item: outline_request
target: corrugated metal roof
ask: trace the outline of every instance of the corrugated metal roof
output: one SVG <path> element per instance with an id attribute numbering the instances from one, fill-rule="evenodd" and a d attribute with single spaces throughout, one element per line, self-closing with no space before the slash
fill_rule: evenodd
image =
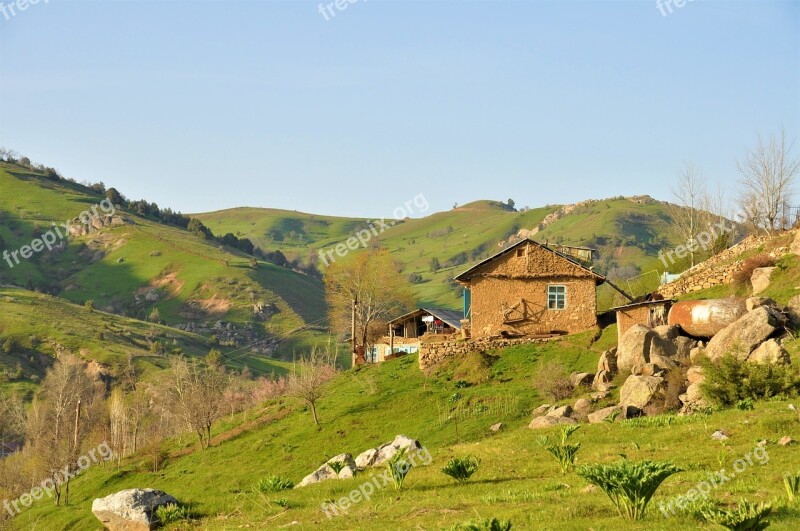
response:
<path id="1" fill-rule="evenodd" d="M 461 324 L 460 322 L 464 315 L 459 311 L 440 309 L 420 308 L 389 321 L 389 324 L 392 324 L 404 321 L 418 314 L 429 314 L 441 320 L 456 329 L 461 330 Z"/>

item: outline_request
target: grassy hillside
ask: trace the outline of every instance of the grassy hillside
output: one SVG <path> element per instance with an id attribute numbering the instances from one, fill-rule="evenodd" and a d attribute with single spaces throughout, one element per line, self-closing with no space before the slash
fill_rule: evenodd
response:
<path id="1" fill-rule="evenodd" d="M 89 362 L 94 361 L 114 374 L 119 367 L 124 367 L 131 355 L 139 372 L 146 378 L 168 366 L 167 354 L 180 353 L 190 356 L 205 356 L 210 348 L 208 338 L 161 325 L 139 321 L 75 305 L 58 298 L 16 288 L 0 287 L 0 335 L 4 344 L 11 339 L 12 345 L 8 353 L 0 351 L 0 373 L 15 373 L 18 366 L 22 368 L 22 375 L 0 383 L 0 387 L 25 392 L 33 390 L 58 354 L 73 354 Z M 232 355 L 232 367 L 250 366 L 255 374 L 286 373 L 288 363 L 245 352 Z M 234 349 L 217 347 L 228 353 Z"/>
<path id="2" fill-rule="evenodd" d="M 478 201 L 447 211 L 420 218 L 401 220 L 379 236 L 380 245 L 392 251 L 407 273 L 421 275 L 422 279 L 416 286 L 416 293 L 422 304 L 457 309 L 461 307 L 459 293 L 451 278 L 471 264 L 500 250 L 510 237 L 522 230 L 535 229 L 545 218 L 561 209 L 560 204 L 517 212 L 495 201 Z M 618 280 L 633 280 L 621 283 L 623 288 L 641 294 L 656 287 L 658 275 L 664 269 L 657 257 L 658 250 L 669 244 L 671 218 L 666 204 L 647 198 L 617 198 L 583 203 L 548 223 L 545 228 L 531 236 L 538 241 L 592 247 L 598 250 L 596 269 Z M 289 256 L 305 255 L 329 248 L 342 242 L 366 225 L 366 220 L 322 217 L 309 214 L 276 210 L 245 208 L 196 215 L 215 231 L 229 231 L 251 239 L 264 250 L 280 250 Z M 609 288 L 602 288 L 599 296 L 601 308 L 620 301 Z M 435 273 L 430 266 L 432 258 L 437 259 L 441 267 Z"/>
<path id="3" fill-rule="evenodd" d="M 552 431 L 536 432 L 527 429 L 531 409 L 543 402 L 530 387 L 530 379 L 540 362 L 558 359 L 574 370 L 591 370 L 597 363 L 598 351 L 612 343 L 616 330 L 611 326 L 595 344 L 592 332 L 545 344 L 507 349 L 499 358 L 469 356 L 428 376 L 420 372 L 413 356 L 342 373 L 328 386 L 329 392 L 319 405 L 322 426 L 316 429 L 307 410 L 291 399 L 278 399 L 244 415 L 228 419 L 214 428 L 218 445 L 202 453 L 188 442 L 173 441 L 167 466 L 157 473 L 149 472 L 144 458 L 131 460 L 118 469 L 111 465 L 94 468 L 74 483 L 72 505 L 62 509 L 41 501 L 16 519 L 20 528 L 99 529 L 90 511 L 92 500 L 125 488 L 152 487 L 165 490 L 191 506 L 197 517 L 190 527 L 209 529 L 274 529 L 290 526 L 297 529 L 449 529 L 456 523 L 492 517 L 512 520 L 515 529 L 714 529 L 684 512 L 665 520 L 656 504 L 687 492 L 710 473 L 733 466 L 733 462 L 752 450 L 757 441 L 767 439 L 768 463 L 751 466 L 711 493 L 714 499 L 729 504 L 743 497 L 753 501 L 766 501 L 782 496 L 781 475 L 800 470 L 800 457 L 794 447 L 780 447 L 775 442 L 784 435 L 800 438 L 800 419 L 782 400 L 757 403 L 754 411 L 732 410 L 688 417 L 664 417 L 582 426 L 573 439 L 583 444 L 578 456 L 579 464 L 616 462 L 622 454 L 631 459 L 671 460 L 685 471 L 667 480 L 656 495 L 644 522 L 635 526 L 620 519 L 602 492 L 586 489 L 586 483 L 573 474 L 561 475 L 555 461 L 536 443 L 536 438 Z M 346 514 L 329 520 L 321 510 L 321 503 L 341 499 L 381 470 L 371 471 L 350 480 L 331 481 L 301 489 L 261 495 L 252 490 L 258 480 L 271 474 L 286 476 L 297 482 L 327 459 L 342 452 L 356 453 L 390 440 L 400 433 L 419 439 L 431 452 L 431 465 L 412 469 L 403 492 L 379 488 L 370 501 L 354 505 Z M 474 455 L 482 460 L 478 474 L 466 485 L 458 485 L 439 471 L 452 456 Z M 800 510 L 776 509 L 771 529 L 795 529 L 800 518 Z M 727 429 L 732 436 L 723 444 L 710 438 L 715 429 Z M 487 429 L 496 422 L 504 422 L 504 429 L 495 435 Z M 797 345 L 792 346 L 793 358 L 798 361 Z"/>
<path id="4" fill-rule="evenodd" d="M 304 326 L 324 323 L 326 311 L 320 280 L 263 262 L 253 269 L 249 256 L 198 237 L 192 233 L 123 211 L 118 211 L 128 222 L 120 226 L 108 227 L 85 236 L 71 238 L 65 250 L 39 253 L 12 268 L 0 261 L 0 281 L 54 294 L 76 303 L 92 300 L 97 308 L 132 317 L 155 320 L 169 324 L 231 322 L 241 329 L 254 321 L 254 303 L 272 307 L 272 316 L 264 322 L 256 322 L 251 331 L 256 337 L 274 337 L 283 352 L 288 354 L 315 337 L 313 333 L 295 333 Z M 0 237 L 9 251 L 18 249 L 49 228 L 51 223 L 74 218 L 102 200 L 102 196 L 83 186 L 64 181 L 54 182 L 33 171 L 0 162 Z"/>

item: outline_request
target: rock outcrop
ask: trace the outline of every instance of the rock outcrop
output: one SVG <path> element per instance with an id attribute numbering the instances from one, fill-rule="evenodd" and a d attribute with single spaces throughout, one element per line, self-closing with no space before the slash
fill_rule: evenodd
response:
<path id="1" fill-rule="evenodd" d="M 178 503 L 177 499 L 163 491 L 152 489 L 128 489 L 100 499 L 95 499 L 92 505 L 92 512 L 108 531 L 149 531 L 156 528 L 159 524 L 156 512 L 159 507 Z"/>
<path id="2" fill-rule="evenodd" d="M 776 333 L 779 321 L 775 311 L 763 306 L 754 309 L 715 335 L 708 343 L 705 353 L 712 361 L 717 361 L 729 352 L 741 360 L 746 360 L 755 348 Z"/>
<path id="3" fill-rule="evenodd" d="M 295 488 L 303 487 L 324 481 L 334 479 L 346 479 L 354 476 L 357 469 L 356 464 L 351 454 L 343 453 L 332 458 L 327 461 L 316 470 L 304 478 Z M 331 465 L 333 463 L 340 463 L 344 465 L 338 473 L 334 469 Z"/>

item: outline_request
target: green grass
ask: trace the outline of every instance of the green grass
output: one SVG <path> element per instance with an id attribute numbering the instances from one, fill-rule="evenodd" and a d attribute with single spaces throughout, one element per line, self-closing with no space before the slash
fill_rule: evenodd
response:
<path id="1" fill-rule="evenodd" d="M 169 449 L 189 454 L 170 458 L 161 473 L 150 473 L 133 458 L 118 469 L 110 464 L 91 470 L 73 484 L 71 506 L 59 509 L 43 501 L 19 516 L 19 526 L 82 529 L 98 526 L 90 511 L 92 499 L 127 488 L 144 486 L 163 489 L 192 507 L 198 526 L 205 529 L 276 528 L 298 521 L 300 529 L 374 529 L 377 521 L 384 528 L 447 529 L 458 523 L 495 517 L 512 521 L 515 529 L 541 528 L 543 521 L 551 529 L 714 529 L 683 513 L 664 520 L 657 504 L 683 494 L 720 467 L 720 444 L 709 437 L 717 428 L 730 431 L 723 466 L 731 470 L 734 461 L 751 451 L 758 440 L 768 439 L 769 463 L 750 467 L 713 492 L 713 498 L 729 504 L 743 497 L 755 502 L 768 501 L 783 494 L 783 473 L 800 467 L 800 457 L 795 449 L 774 444 L 782 435 L 799 436 L 800 422 L 784 401 L 757 402 L 756 411 L 729 410 L 692 418 L 690 422 L 584 425 L 571 439 L 582 444 L 576 464 L 613 463 L 623 454 L 631 460 L 669 460 L 686 471 L 667 480 L 656 495 L 641 528 L 620 519 L 601 491 L 584 491 L 587 484 L 573 473 L 562 475 L 557 464 L 535 443 L 538 435 L 558 436 L 558 429 L 534 432 L 527 429 L 531 409 L 542 402 L 531 388 L 530 379 L 540 361 L 558 358 L 575 370 L 584 369 L 598 360 L 588 334 L 564 341 L 506 349 L 489 367 L 468 357 L 427 376 L 418 369 L 415 355 L 341 373 L 329 386 L 330 393 L 319 402 L 321 428 L 315 427 L 307 410 L 292 399 L 274 400 L 255 410 L 229 418 L 215 426 L 214 434 L 233 433 L 231 439 L 206 451 L 197 451 L 190 440 L 172 441 Z M 430 466 L 415 465 L 399 493 L 389 486 L 376 490 L 370 502 L 357 503 L 344 515 L 329 520 L 321 510 L 322 503 L 341 499 L 383 469 L 367 472 L 349 480 L 339 480 L 273 494 L 255 492 L 253 487 L 267 475 L 279 475 L 297 482 L 329 458 L 343 452 L 357 454 L 402 434 L 419 439 L 431 453 Z M 480 473 L 467 484 L 457 484 L 440 471 L 451 458 L 472 454 L 481 462 Z M 781 509 L 772 516 L 773 529 L 794 529 L 800 520 L 797 509 Z M 456 427 L 450 398 L 457 391 L 470 407 L 461 409 Z M 489 433 L 488 426 L 501 421 L 506 427 L 498 434 Z M 470 386 L 455 385 L 461 379 L 469 380 Z"/>

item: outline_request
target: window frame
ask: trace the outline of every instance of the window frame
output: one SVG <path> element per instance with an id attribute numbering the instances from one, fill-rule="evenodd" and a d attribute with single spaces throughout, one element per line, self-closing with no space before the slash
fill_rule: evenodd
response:
<path id="1" fill-rule="evenodd" d="M 547 284 L 547 309 L 550 311 L 562 311 L 568 309 L 567 298 L 567 285 L 563 284 Z M 563 288 L 563 293 L 553 292 L 554 297 L 555 307 L 551 306 L 551 288 Z M 559 307 L 558 303 L 559 299 L 559 295 L 563 297 L 563 307 Z"/>

